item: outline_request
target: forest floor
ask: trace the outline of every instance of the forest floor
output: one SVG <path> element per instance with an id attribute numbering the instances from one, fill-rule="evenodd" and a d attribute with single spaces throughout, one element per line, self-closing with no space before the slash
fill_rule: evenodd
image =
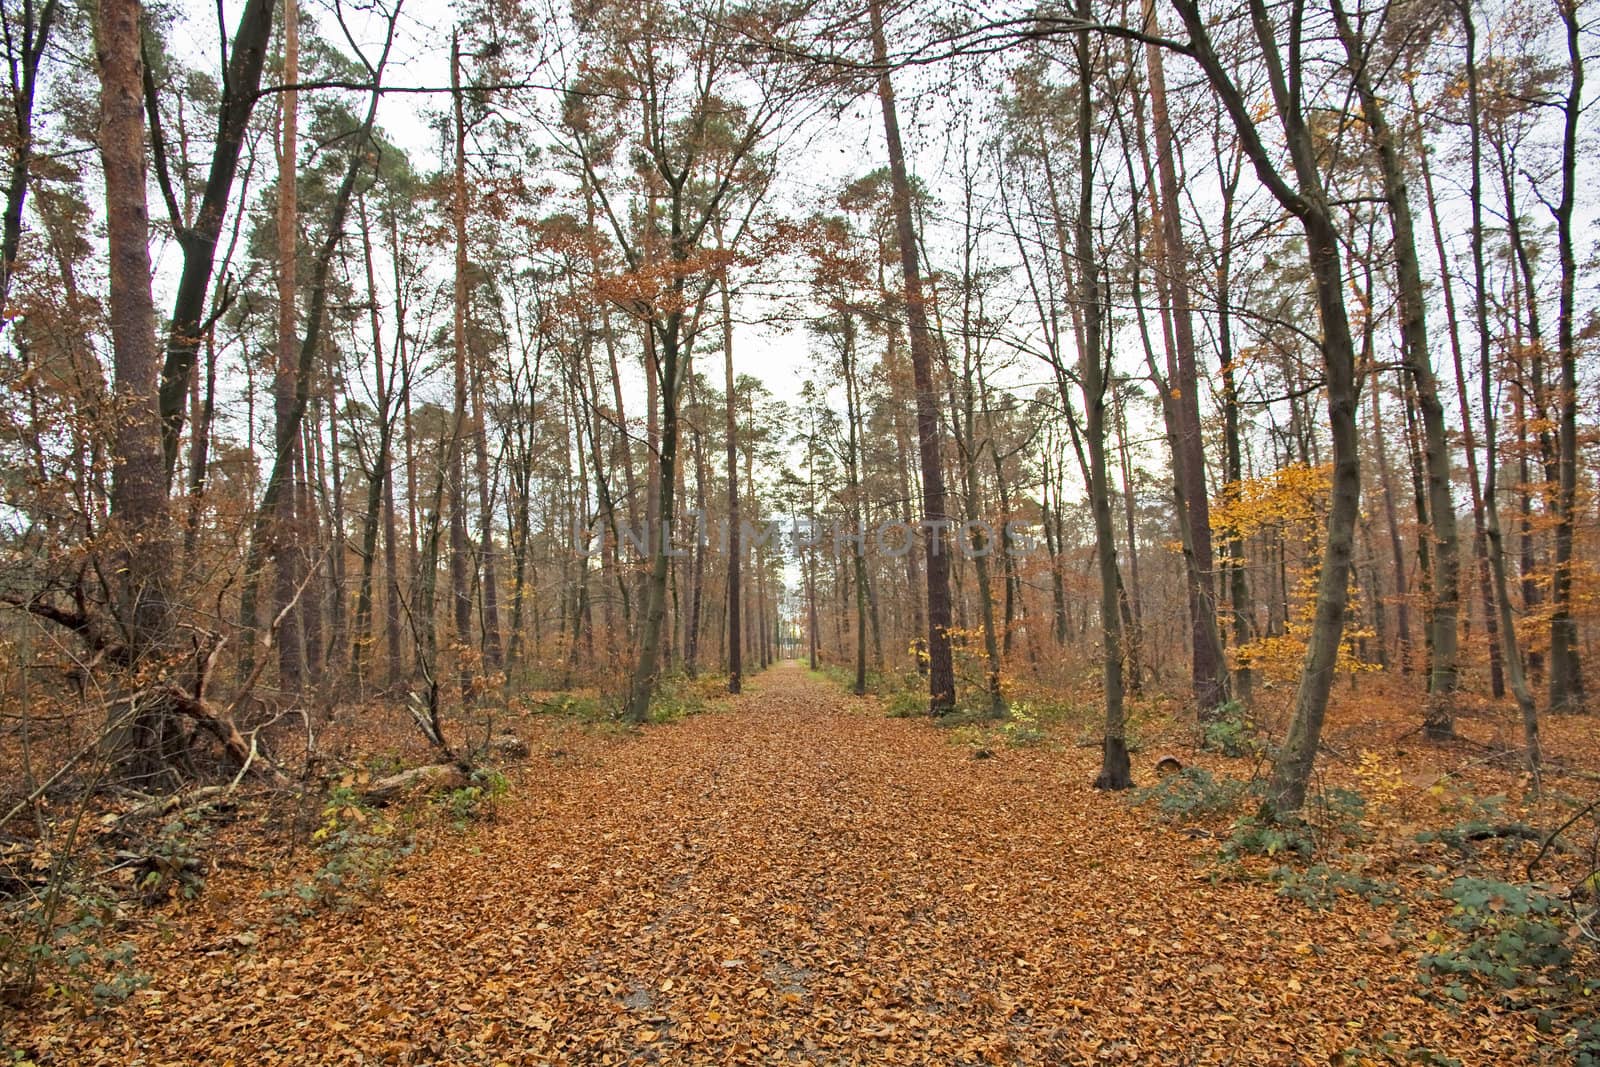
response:
<path id="1" fill-rule="evenodd" d="M 1564 1063 L 1559 1033 L 1540 1033 L 1530 1017 L 1477 997 L 1464 1010 L 1419 982 L 1418 955 L 1450 904 L 1406 891 L 1408 870 L 1438 874 L 1426 856 L 1400 849 L 1388 860 L 1399 904 L 1336 893 L 1318 909 L 1285 898 L 1264 869 L 1219 867 L 1214 835 L 1090 788 L 1099 752 L 1067 741 L 977 749 L 922 720 L 895 719 L 791 662 L 751 680 L 746 696 L 676 724 L 624 735 L 569 730 L 541 735 L 490 817 L 433 831 L 356 904 L 277 922 L 250 865 L 215 872 L 196 901 L 170 905 L 132 935 L 149 984 L 114 1007 L 49 1002 L 5 1023 L 22 1062 L 83 1064 L 1136 1063 Z M 1136 755 L 1135 777 L 1149 783 L 1157 751 Z"/>

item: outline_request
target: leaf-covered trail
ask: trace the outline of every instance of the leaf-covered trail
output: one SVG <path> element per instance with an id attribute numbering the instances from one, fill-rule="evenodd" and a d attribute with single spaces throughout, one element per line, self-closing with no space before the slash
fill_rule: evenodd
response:
<path id="1" fill-rule="evenodd" d="M 358 912 L 316 918 L 297 931 L 266 930 L 250 949 L 236 948 L 236 917 L 214 905 L 205 914 L 208 955 L 173 944 L 140 948 L 155 985 L 106 1017 L 36 1033 L 35 1052 L 66 1062 L 265 1064 L 270 1063 L 1325 1063 L 1390 1031 L 1389 1048 L 1423 1045 L 1471 1063 L 1510 1062 L 1535 1050 L 1509 1022 L 1457 1019 L 1415 997 L 1414 962 L 1386 936 L 1394 914 L 1357 903 L 1319 914 L 1276 900 L 1267 886 L 1213 883 L 1193 861 L 1207 846 L 1150 825 L 1147 814 L 1089 788 L 1097 753 L 1065 747 L 1007 750 L 981 761 L 925 723 L 887 719 L 792 665 L 779 665 L 730 708 L 569 755 L 538 753 L 493 821 L 418 853 Z"/>

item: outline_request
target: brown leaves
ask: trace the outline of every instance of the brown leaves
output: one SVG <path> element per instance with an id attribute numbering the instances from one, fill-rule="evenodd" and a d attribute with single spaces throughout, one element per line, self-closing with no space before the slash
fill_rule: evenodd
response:
<path id="1" fill-rule="evenodd" d="M 977 1064 L 1144 1063 L 1324 1063 L 1390 1033 L 1392 1047 L 1424 1047 L 1471 1062 L 1533 1060 L 1542 1053 L 1511 1017 L 1458 1018 L 1417 997 L 1412 953 L 1396 948 L 1389 916 L 1357 903 L 1320 913 L 1284 904 L 1267 884 L 1215 883 L 1194 865 L 1214 845 L 1152 827 L 1145 813 L 1087 789 L 1093 755 L 1067 745 L 1008 750 L 978 763 L 931 726 L 870 715 L 794 667 L 777 667 L 732 708 L 622 741 L 593 742 L 580 760 L 533 760 L 491 823 L 442 835 L 401 865 L 377 899 L 355 914 L 323 916 L 294 931 L 266 925 L 257 910 L 207 895 L 192 913 L 172 917 L 171 936 L 141 935 L 139 961 L 154 983 L 122 1008 L 92 1020 L 36 1015 L 11 1040 L 44 1062 L 493 1064 L 766 1063 Z"/>

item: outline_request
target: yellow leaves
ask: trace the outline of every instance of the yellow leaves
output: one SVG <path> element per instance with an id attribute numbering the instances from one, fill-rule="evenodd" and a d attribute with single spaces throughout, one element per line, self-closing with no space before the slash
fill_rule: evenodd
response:
<path id="1" fill-rule="evenodd" d="M 1225 484 L 1211 505 L 1210 518 L 1212 529 L 1217 534 L 1247 537 L 1270 527 L 1292 530 L 1303 527 L 1305 533 L 1315 535 L 1320 514 L 1325 508 L 1331 486 L 1332 466 L 1327 465 L 1290 464 L 1261 477 Z"/>
<path id="2" fill-rule="evenodd" d="M 1400 796 L 1404 788 L 1404 779 L 1400 769 L 1391 763 L 1380 753 L 1364 748 L 1359 755 L 1355 775 L 1362 784 L 1362 791 L 1375 811 L 1391 806 Z"/>

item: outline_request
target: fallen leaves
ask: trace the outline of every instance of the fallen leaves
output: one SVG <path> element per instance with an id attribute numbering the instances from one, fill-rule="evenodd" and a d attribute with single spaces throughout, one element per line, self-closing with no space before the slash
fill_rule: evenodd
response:
<path id="1" fill-rule="evenodd" d="M 119 1008 L 86 1020 L 62 1009 L 24 1020 L 9 1039 L 41 1063 L 772 1064 L 1326 1063 L 1377 1039 L 1475 1062 L 1534 1062 L 1548 1052 L 1515 1018 L 1456 1016 L 1418 997 L 1412 956 L 1398 949 L 1387 918 L 1356 902 L 1320 912 L 1286 905 L 1263 883 L 1214 882 L 1195 871 L 1212 844 L 1153 829 L 1142 812 L 1088 788 L 1095 756 L 1066 746 L 1006 751 L 1004 760 L 973 762 L 928 725 L 881 718 L 787 665 L 759 678 L 735 707 L 611 744 L 601 755 L 527 768 L 491 823 L 439 839 L 403 862 L 373 901 L 351 914 L 320 916 L 297 931 L 250 927 L 251 909 L 214 904 L 213 893 L 138 944 L 153 985 Z"/>

